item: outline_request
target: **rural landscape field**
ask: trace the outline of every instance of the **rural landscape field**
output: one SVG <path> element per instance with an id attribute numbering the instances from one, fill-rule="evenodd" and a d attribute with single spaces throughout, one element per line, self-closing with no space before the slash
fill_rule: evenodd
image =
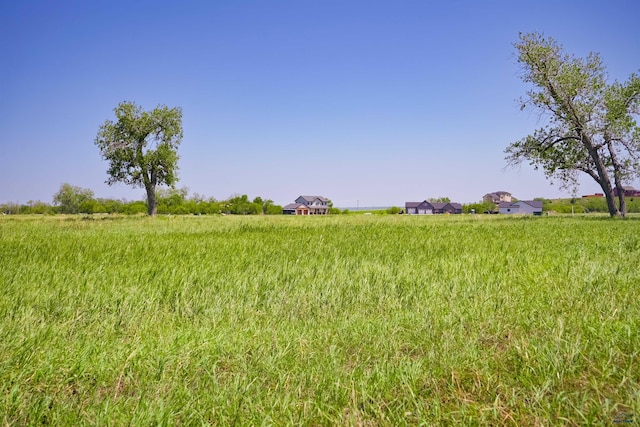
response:
<path id="1" fill-rule="evenodd" d="M 0 296 L 0 410 L 2 425 L 441 425 L 567 425 L 637 423 L 640 413 L 640 295 L 638 267 L 640 256 L 640 218 L 553 217 L 353 215 L 312 217 L 270 216 L 95 217 L 67 216 L 8 216 L 0 218 L 0 280 L 3 292 Z"/>

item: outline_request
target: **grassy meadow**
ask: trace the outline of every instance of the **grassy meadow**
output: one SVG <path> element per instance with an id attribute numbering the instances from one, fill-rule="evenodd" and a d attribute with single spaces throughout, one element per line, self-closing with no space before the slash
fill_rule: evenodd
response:
<path id="1" fill-rule="evenodd" d="M 640 421 L 640 218 L 613 220 L 603 217 L 560 217 L 354 215 L 321 217 L 257 216 L 119 217 L 0 217 L 0 420 L 3 425 L 316 425 L 618 425 Z"/>

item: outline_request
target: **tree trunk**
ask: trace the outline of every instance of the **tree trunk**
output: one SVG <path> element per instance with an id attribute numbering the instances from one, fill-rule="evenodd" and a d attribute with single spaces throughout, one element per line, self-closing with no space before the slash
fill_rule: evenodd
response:
<path id="1" fill-rule="evenodd" d="M 606 143 L 611 157 L 612 163 L 614 170 L 614 181 L 616 190 L 618 195 L 619 203 L 619 216 L 625 217 L 627 212 L 625 196 L 620 175 L 621 166 L 619 162 L 615 151 L 610 140 Z"/>
<path id="2" fill-rule="evenodd" d="M 627 210 L 626 205 L 626 201 L 625 197 L 624 190 L 620 181 L 616 175 L 615 178 L 615 182 L 616 190 L 618 194 L 619 206 L 619 211 L 618 216 L 625 217 L 626 217 L 626 212 Z"/>
<path id="3" fill-rule="evenodd" d="M 618 193 L 619 205 L 620 216 L 625 217 L 626 217 L 627 209 L 626 204 L 626 200 L 625 196 L 624 191 L 621 186 L 617 189 Z"/>
<path id="4" fill-rule="evenodd" d="M 617 207 L 615 197 L 609 181 L 605 182 L 610 185 L 605 185 L 604 180 L 601 184 L 601 187 L 604 193 L 608 209 L 611 217 L 618 217 L 622 216 L 620 212 Z"/>
<path id="5" fill-rule="evenodd" d="M 157 213 L 157 202 L 156 193 L 157 177 L 153 166 L 149 174 L 145 165 L 142 165 L 142 169 L 143 179 L 144 184 L 147 195 L 147 200 L 148 216 L 155 216 Z M 143 153 L 140 153 L 141 158 Z"/>
<path id="6" fill-rule="evenodd" d="M 605 165 L 597 150 L 591 140 L 587 135 L 581 133 L 581 140 L 587 149 L 591 158 L 595 165 L 597 175 L 600 180 L 596 180 L 600 185 L 605 195 L 608 209 L 611 217 L 617 217 L 621 216 L 620 212 L 616 204 L 612 189 L 611 180 L 609 176 Z"/>
<path id="7" fill-rule="evenodd" d="M 155 186 L 150 185 L 146 187 L 147 197 L 148 216 L 155 216 L 157 212 L 157 202 L 156 195 Z"/>

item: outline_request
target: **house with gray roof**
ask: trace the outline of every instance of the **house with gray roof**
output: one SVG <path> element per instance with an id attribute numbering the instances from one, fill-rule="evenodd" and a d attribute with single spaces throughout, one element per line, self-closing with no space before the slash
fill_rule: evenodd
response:
<path id="1" fill-rule="evenodd" d="M 446 203 L 438 202 L 430 202 L 426 200 L 420 202 L 405 202 L 405 212 L 408 214 L 422 215 L 437 214 L 462 214 L 462 205 L 459 203 L 450 202 Z"/>
<path id="2" fill-rule="evenodd" d="M 433 214 L 433 206 L 426 200 L 422 202 L 405 202 L 405 212 L 408 214 L 424 215 L 425 214 Z"/>
<path id="3" fill-rule="evenodd" d="M 298 215 L 325 215 L 329 213 L 329 200 L 322 196 L 299 196 L 294 202 L 283 207 L 283 214 Z"/>

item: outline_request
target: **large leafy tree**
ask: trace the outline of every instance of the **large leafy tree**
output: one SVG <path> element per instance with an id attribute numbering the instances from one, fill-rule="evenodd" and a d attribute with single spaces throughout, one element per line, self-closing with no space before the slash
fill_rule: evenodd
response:
<path id="1" fill-rule="evenodd" d="M 100 128 L 94 143 L 100 148 L 103 158 L 109 162 L 107 183 L 110 185 L 119 182 L 146 189 L 148 214 L 155 215 L 157 210 L 156 189 L 158 185 L 174 186 L 177 180 L 178 158 L 177 149 L 183 137 L 182 122 L 182 112 L 180 108 L 170 108 L 161 105 L 151 111 L 144 111 L 133 102 L 122 102 L 115 109 L 116 121 L 107 120 Z"/>
<path id="2" fill-rule="evenodd" d="M 63 183 L 60 187 L 59 191 L 54 194 L 53 200 L 54 205 L 58 206 L 59 212 L 69 214 L 75 214 L 81 212 L 88 213 L 92 210 L 91 203 L 93 201 L 94 195 L 92 190 L 74 186 L 68 183 Z"/>
<path id="3" fill-rule="evenodd" d="M 565 188 L 576 188 L 579 173 L 585 173 L 595 180 L 603 190 L 610 216 L 626 216 L 626 207 L 623 184 L 639 175 L 640 129 L 637 124 L 640 107 L 640 78 L 634 73 L 625 83 L 608 83 L 605 68 L 598 54 L 592 53 L 585 58 L 578 58 L 563 52 L 562 47 L 554 40 L 537 33 L 521 34 L 515 46 L 522 69 L 521 79 L 532 87 L 521 100 L 523 109 L 529 107 L 538 112 L 545 125 L 530 135 L 508 146 L 505 152 L 507 161 L 514 166 L 526 160 L 537 169 L 541 167 L 546 176 L 559 182 Z M 614 192 L 615 187 L 618 197 L 617 203 Z"/>

